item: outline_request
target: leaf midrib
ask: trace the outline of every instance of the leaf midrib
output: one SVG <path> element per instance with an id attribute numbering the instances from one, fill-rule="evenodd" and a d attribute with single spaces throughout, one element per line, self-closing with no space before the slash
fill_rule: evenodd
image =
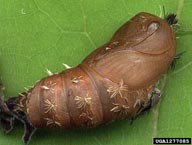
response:
<path id="1" fill-rule="evenodd" d="M 152 109 L 153 115 L 152 114 L 153 118 L 153 122 L 152 125 L 153 125 L 151 137 L 152 135 L 152 139 L 153 138 L 157 137 L 158 133 L 158 127 L 159 111 L 161 103 L 161 99 L 158 104 Z M 177 6 L 177 10 L 176 15 L 177 13 L 177 19 L 179 19 L 181 15 L 182 10 L 183 8 L 184 0 L 178 0 Z M 167 80 L 167 75 L 166 73 L 162 79 L 162 82 L 160 88 L 161 91 L 163 92 L 165 88 Z"/>

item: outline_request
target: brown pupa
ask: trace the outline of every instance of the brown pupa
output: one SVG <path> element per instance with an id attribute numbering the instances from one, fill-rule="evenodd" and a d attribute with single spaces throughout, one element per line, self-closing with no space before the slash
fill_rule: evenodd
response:
<path id="1" fill-rule="evenodd" d="M 37 128 L 46 127 L 58 127 L 62 128 L 81 127 L 94 127 L 104 123 L 119 119 L 128 118 L 132 118 L 149 108 L 154 104 L 154 100 L 158 100 L 161 94 L 161 92 L 156 88 L 156 84 L 160 78 L 166 71 L 172 62 L 174 58 L 176 50 L 176 43 L 174 31 L 172 25 L 176 23 L 175 16 L 173 14 L 166 17 L 165 20 L 151 14 L 142 12 L 136 15 L 121 27 L 119 28 L 110 41 L 97 49 L 84 59 L 82 63 L 75 67 L 44 78 L 34 85 L 34 87 L 25 92 L 22 93 L 17 97 L 6 100 L 2 99 L 3 95 L 1 92 L 0 109 L 1 117 L 0 115 L 1 124 L 8 133 L 12 128 L 12 124 L 16 118 L 25 124 L 25 133 L 23 139 L 25 145 L 29 142 L 30 138 Z"/>

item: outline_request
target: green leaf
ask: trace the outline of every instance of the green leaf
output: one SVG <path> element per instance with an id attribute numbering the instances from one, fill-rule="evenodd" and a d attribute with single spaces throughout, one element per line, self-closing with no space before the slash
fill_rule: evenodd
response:
<path id="1" fill-rule="evenodd" d="M 35 81 L 43 77 L 47 76 L 46 69 L 56 72 L 64 70 L 62 62 L 75 67 L 78 64 L 92 51 L 109 40 L 115 31 L 124 23 L 137 13 L 143 11 L 152 13 L 158 15 L 162 14 L 162 6 L 165 7 L 166 12 L 170 12 L 177 13 L 179 19 L 180 29 L 192 31 L 192 23 L 191 19 L 192 15 L 192 1 L 188 0 L 140 0 L 136 1 L 130 0 L 57 0 L 53 1 L 49 0 L 0 0 L 0 73 L 4 84 L 6 88 L 5 93 L 6 97 L 17 96 L 17 94 L 23 91 L 25 87 L 33 85 Z M 141 145 L 152 144 L 152 137 L 192 137 L 192 131 L 191 127 L 192 119 L 192 45 L 192 33 L 178 33 L 177 46 L 177 52 L 186 51 L 177 63 L 176 68 L 167 75 L 164 93 L 159 104 L 148 113 L 140 116 L 131 125 L 127 120 L 119 121 L 96 128 L 88 130 L 46 130 L 48 129 L 39 130 L 33 137 L 29 145 L 42 145 L 46 144 L 51 145 L 99 145 L 122 145 Z M 14 131 L 8 135 L 0 131 L 0 145 L 22 145 L 21 137 L 23 133 L 23 127 L 20 125 L 16 125 Z"/>

